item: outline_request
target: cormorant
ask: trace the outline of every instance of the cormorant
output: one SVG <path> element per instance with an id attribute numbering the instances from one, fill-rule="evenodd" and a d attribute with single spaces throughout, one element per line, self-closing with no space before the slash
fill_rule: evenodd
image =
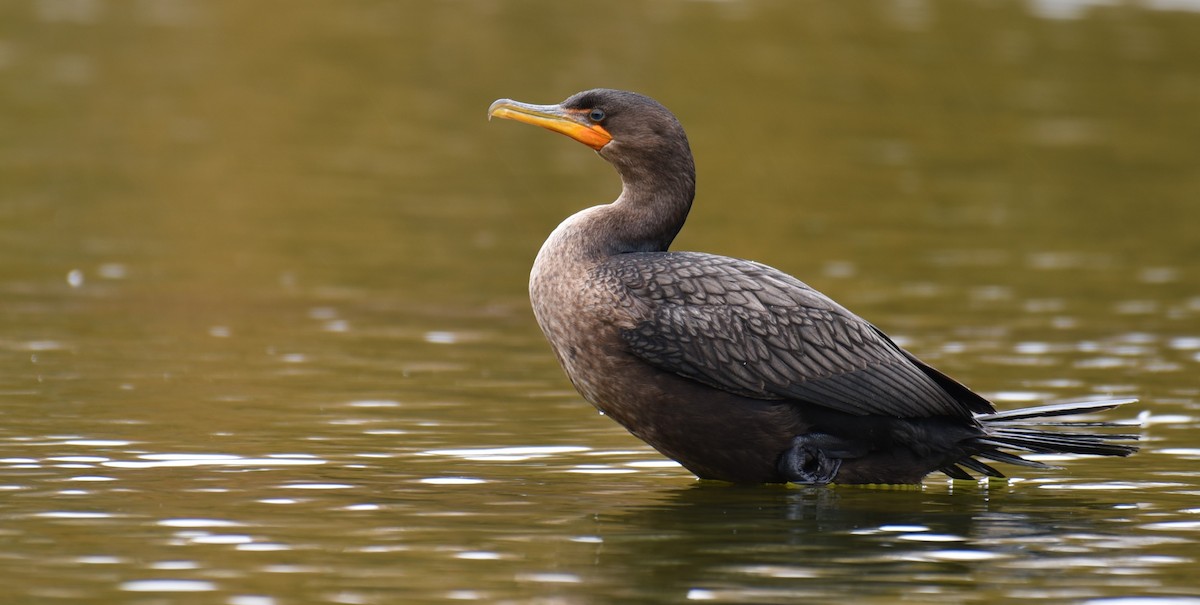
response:
<path id="1" fill-rule="evenodd" d="M 585 209 L 564 220 L 543 244 L 532 269 L 529 286 L 535 317 L 569 378 L 583 397 L 638 437 L 700 477 L 738 483 L 916 483 L 935 470 L 959 479 L 972 479 L 967 470 L 994 477 L 1004 476 L 982 459 L 1044 469 L 1044 463 L 1021 458 L 1019 452 L 1128 456 L 1137 448 L 1113 441 L 1137 436 L 1057 430 L 1059 426 L 1097 426 L 1105 423 L 1054 422 L 1056 416 L 1105 410 L 1134 400 L 1114 400 L 1047 405 L 999 413 L 988 400 L 908 353 L 872 324 L 792 276 L 757 262 L 703 253 L 667 251 L 688 216 L 695 192 L 695 167 L 684 128 L 667 108 L 645 95 L 598 88 L 576 94 L 557 105 L 532 105 L 501 98 L 489 106 L 489 116 L 518 120 L 562 133 L 596 150 L 620 175 L 623 190 L 614 202 Z"/>

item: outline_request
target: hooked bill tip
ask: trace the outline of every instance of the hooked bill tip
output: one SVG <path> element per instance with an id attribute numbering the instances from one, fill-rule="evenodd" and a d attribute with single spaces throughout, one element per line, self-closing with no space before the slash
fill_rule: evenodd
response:
<path id="1" fill-rule="evenodd" d="M 493 102 L 489 105 L 487 114 L 489 122 L 493 117 L 495 117 L 498 110 L 507 104 L 512 103 L 511 99 L 499 99 Z"/>

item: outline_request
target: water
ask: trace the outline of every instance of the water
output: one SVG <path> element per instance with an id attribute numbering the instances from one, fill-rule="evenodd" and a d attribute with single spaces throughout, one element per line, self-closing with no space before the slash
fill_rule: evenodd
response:
<path id="1" fill-rule="evenodd" d="M 0 603 L 307 603 L 892 602 L 1197 603 L 1200 550 L 1200 386 L 1200 258 L 1195 231 L 1200 193 L 1200 17 L 1191 3 L 874 2 L 799 8 L 783 2 L 525 3 L 275 3 L 78 0 L 21 0 L 0 5 L 0 580 Z M 643 90 L 673 107 L 688 129 L 700 168 L 698 204 L 677 246 L 758 259 L 794 273 L 880 325 L 917 354 L 1009 407 L 1062 398 L 1137 395 L 1142 403 L 1104 419 L 1141 416 L 1144 450 L 1131 459 L 1060 459 L 1061 471 L 1010 469 L 1012 480 L 954 484 L 937 475 L 915 488 L 742 488 L 700 483 L 581 402 L 561 373 L 528 312 L 524 280 L 540 241 L 569 212 L 616 196 L 615 176 L 585 148 L 534 128 L 485 120 L 486 106 L 499 96 L 548 103 L 597 84 Z"/>

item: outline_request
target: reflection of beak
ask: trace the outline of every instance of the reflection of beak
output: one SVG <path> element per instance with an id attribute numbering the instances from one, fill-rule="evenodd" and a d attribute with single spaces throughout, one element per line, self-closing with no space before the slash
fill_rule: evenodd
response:
<path id="1" fill-rule="evenodd" d="M 489 119 L 494 116 L 540 126 L 563 134 L 596 150 L 600 149 L 612 140 L 612 135 L 598 124 L 591 123 L 586 116 L 587 112 L 583 110 L 567 110 L 558 105 L 535 105 L 517 102 L 509 99 L 500 99 L 491 104 L 488 110 Z"/>

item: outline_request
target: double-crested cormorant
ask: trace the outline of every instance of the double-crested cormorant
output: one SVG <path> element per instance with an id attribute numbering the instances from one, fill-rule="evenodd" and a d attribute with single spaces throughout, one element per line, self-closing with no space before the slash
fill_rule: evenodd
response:
<path id="1" fill-rule="evenodd" d="M 563 221 L 543 244 L 532 269 L 529 288 L 535 316 L 566 373 L 583 397 L 638 437 L 700 477 L 738 483 L 916 483 L 935 470 L 960 479 L 972 479 L 965 469 L 996 478 L 1004 475 L 979 459 L 1043 468 L 1047 466 L 1007 451 L 1042 453 L 1054 452 L 1127 456 L 1137 448 L 1112 441 L 1136 436 L 1048 430 L 1044 426 L 1098 426 L 1094 423 L 1053 422 L 1053 417 L 1108 409 L 1133 400 L 1062 404 L 999 412 L 985 399 L 898 346 L 878 328 L 790 275 L 756 262 L 696 252 L 667 252 L 690 210 L 695 190 L 695 167 L 684 129 L 668 109 L 648 97 L 618 90 L 597 89 L 576 94 L 557 105 L 530 105 L 502 98 L 490 106 L 489 115 L 542 126 L 588 145 L 618 170 L 624 188 L 615 202 L 586 209 Z"/>

